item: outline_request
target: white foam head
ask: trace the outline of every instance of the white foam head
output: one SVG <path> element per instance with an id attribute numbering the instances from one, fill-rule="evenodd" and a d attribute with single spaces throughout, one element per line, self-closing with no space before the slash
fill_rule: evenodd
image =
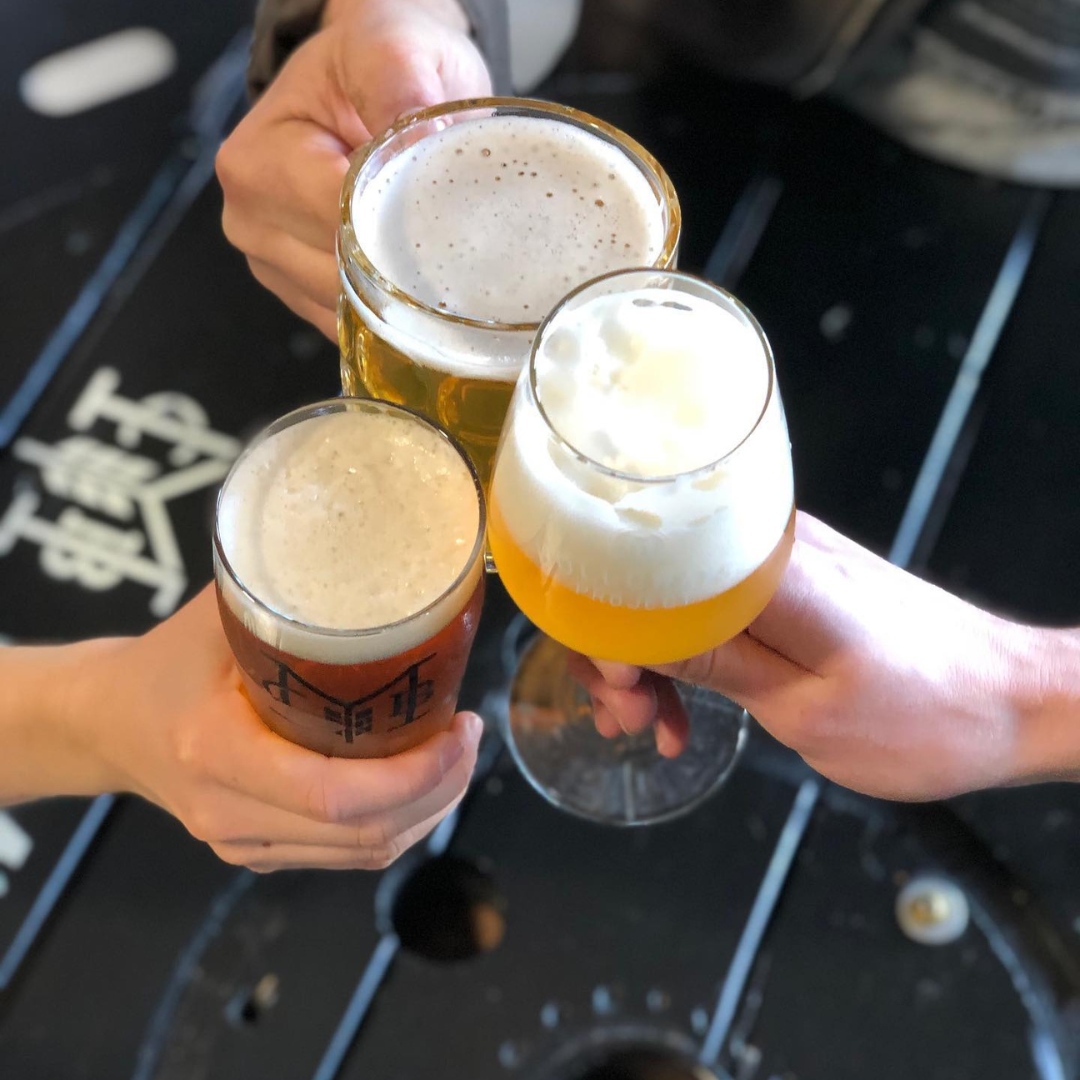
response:
<path id="1" fill-rule="evenodd" d="M 395 655 L 426 641 L 464 607 L 482 574 L 482 511 L 474 475 L 453 445 L 433 427 L 409 414 L 377 402 L 342 402 L 274 431 L 254 444 L 236 463 L 219 497 L 217 525 L 218 580 L 228 604 L 244 625 L 263 641 L 294 656 L 331 663 L 356 663 Z"/>
<path id="2" fill-rule="evenodd" d="M 666 249 L 671 211 L 646 163 L 618 144 L 556 116 L 505 114 L 465 115 L 414 142 L 371 170 L 361 169 L 351 203 L 351 223 L 357 245 L 382 277 L 429 309 L 463 318 L 507 326 L 536 325 L 577 284 L 615 269 L 653 265 Z M 357 308 L 379 334 L 446 373 L 513 380 L 527 358 L 533 331 L 479 338 L 448 319 L 438 323 L 407 307 L 382 310 L 381 322 L 363 304 Z M 346 290 L 358 299 L 344 274 Z"/>
<path id="3" fill-rule="evenodd" d="M 707 599 L 739 583 L 762 564 L 779 543 L 793 509 L 793 480 L 786 424 L 766 342 L 754 320 L 729 296 L 684 275 L 643 272 L 606 278 L 572 297 L 541 330 L 530 370 L 521 379 L 493 478 L 492 503 L 523 551 L 561 584 L 611 603 L 642 607 L 670 607 Z"/>

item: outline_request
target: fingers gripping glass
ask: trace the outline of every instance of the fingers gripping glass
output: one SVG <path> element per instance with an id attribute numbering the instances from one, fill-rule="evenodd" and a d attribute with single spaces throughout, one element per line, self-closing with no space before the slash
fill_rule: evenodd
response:
<path id="1" fill-rule="evenodd" d="M 686 814 L 720 788 L 735 765 L 745 745 L 749 717 L 745 710 L 725 697 L 685 683 L 675 685 L 690 720 L 690 742 L 676 759 L 659 754 L 653 729 L 608 740 L 597 731 L 588 692 L 567 673 L 567 649 L 535 629 L 523 615 L 518 615 L 507 631 L 504 652 L 510 674 L 508 711 L 504 717 L 504 734 L 516 764 L 535 790 L 561 809 L 587 819 L 620 826 L 655 824 Z"/>
<path id="2" fill-rule="evenodd" d="M 679 661 L 708 651 L 743 631 L 768 603 L 788 561 L 794 533 L 793 477 L 787 431 L 769 345 L 755 319 L 733 297 L 707 283 L 677 271 L 633 270 L 602 276 L 571 293 L 540 327 L 527 370 L 517 384 L 497 453 L 489 498 L 489 542 L 499 574 L 523 614 L 542 632 L 533 639 L 519 626 L 512 650 L 519 663 L 512 682 L 507 737 L 516 760 L 533 785 L 556 805 L 593 820 L 630 825 L 655 822 L 683 814 L 716 790 L 734 763 L 745 737 L 746 713 L 719 695 L 687 687 L 678 688 L 691 720 L 691 745 L 672 761 L 658 755 L 652 732 L 606 740 L 596 733 L 588 696 L 566 673 L 566 647 L 598 658 L 645 666 Z M 582 354 L 568 364 L 567 328 L 585 326 L 604 297 L 675 309 L 660 313 L 671 325 L 648 345 L 664 351 L 660 368 L 672 374 L 667 388 L 648 384 L 650 398 L 670 397 L 673 440 L 689 440 L 692 428 L 680 426 L 707 394 L 742 405 L 715 412 L 727 425 L 719 436 L 711 423 L 700 429 L 723 449 L 704 463 L 658 476 L 616 445 L 627 429 L 595 385 L 602 359 Z M 705 368 L 688 368 L 667 356 L 674 338 L 704 358 Z M 566 403 L 590 402 L 587 423 L 569 423 Z M 738 387 L 717 380 L 712 364 L 742 381 Z M 623 330 L 599 316 L 608 342 Z M 737 365 L 721 352 L 728 346 L 740 350 Z"/>

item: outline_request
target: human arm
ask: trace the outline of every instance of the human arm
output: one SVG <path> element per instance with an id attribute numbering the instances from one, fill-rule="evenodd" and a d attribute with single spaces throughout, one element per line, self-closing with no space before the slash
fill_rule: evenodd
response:
<path id="1" fill-rule="evenodd" d="M 334 251 L 340 189 L 351 153 L 406 111 L 454 99 L 490 94 L 493 82 L 472 34 L 465 7 L 456 0 L 327 0 L 317 30 L 299 44 L 218 152 L 217 172 L 224 195 L 223 227 L 228 240 L 243 252 L 255 277 L 298 314 L 336 340 L 337 267 Z M 491 26 L 503 0 L 470 1 L 469 9 L 491 8 Z M 263 69 L 257 81 L 261 83 L 269 74 Z"/>
<path id="2" fill-rule="evenodd" d="M 463 797 L 475 763 L 481 723 L 473 714 L 459 714 L 451 730 L 393 758 L 372 760 L 328 758 L 289 743 L 264 726 L 245 699 L 218 617 L 213 588 L 208 588 L 172 617 L 141 637 L 100 639 L 65 646 L 0 649 L 0 746 L 0 805 L 48 796 L 133 792 L 166 809 L 227 862 L 263 870 L 300 866 L 382 868 L 422 837 Z"/>
<path id="3" fill-rule="evenodd" d="M 775 598 L 747 632 L 709 654 L 658 669 L 660 674 L 708 686 L 737 700 L 780 741 L 793 748 L 817 771 L 847 787 L 880 797 L 909 800 L 933 799 L 982 788 L 1047 780 L 1080 780 L 1080 630 L 1035 628 L 994 616 L 894 566 L 806 514 L 799 514 L 793 557 Z M 668 753 L 679 750 L 683 740 L 666 732 L 685 723 L 669 696 L 654 707 L 656 678 L 624 665 L 601 664 L 607 678 L 580 658 L 573 669 L 604 705 L 606 733 L 613 734 L 621 725 L 636 730 L 659 719 Z"/>

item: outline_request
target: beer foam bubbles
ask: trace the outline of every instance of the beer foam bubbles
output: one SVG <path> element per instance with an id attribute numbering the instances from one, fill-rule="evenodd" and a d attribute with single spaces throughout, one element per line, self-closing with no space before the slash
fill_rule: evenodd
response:
<path id="1" fill-rule="evenodd" d="M 538 116 L 495 115 L 457 120 L 392 158 L 369 180 L 362 179 L 352 201 L 352 224 L 358 244 L 384 279 L 431 309 L 469 319 L 510 325 L 539 323 L 566 293 L 588 279 L 616 269 L 653 264 L 663 249 L 667 224 L 657 193 L 639 166 L 616 144 L 567 122 Z M 480 366 L 488 377 L 515 378 L 527 354 L 532 334 L 507 335 L 502 352 L 488 340 L 481 346 L 449 321 L 436 327 L 412 311 L 396 311 L 384 322 L 360 306 L 359 310 L 381 337 L 451 375 L 475 375 Z"/>
<path id="2" fill-rule="evenodd" d="M 433 429 L 408 415 L 363 406 L 318 414 L 273 433 L 252 447 L 236 464 L 219 499 L 217 528 L 221 549 L 242 589 L 219 570 L 218 578 L 227 602 L 244 624 L 263 641 L 293 655 L 329 663 L 352 663 L 392 656 L 428 640 L 465 606 L 483 570 L 475 549 L 480 520 L 479 499 L 471 473 L 452 445 Z M 361 632 L 354 634 L 323 633 L 319 630 Z"/>
<path id="3" fill-rule="evenodd" d="M 574 590 L 613 603 L 637 607 L 669 607 L 709 598 L 741 582 L 763 563 L 779 543 L 793 508 L 793 478 L 785 419 L 764 344 L 752 320 L 722 294 L 699 295 L 655 286 L 573 299 L 544 328 L 533 363 L 533 392 L 544 414 L 517 401 L 495 473 L 491 502 L 520 547 L 549 576 Z M 530 393 L 526 374 L 516 392 L 520 398 Z"/>

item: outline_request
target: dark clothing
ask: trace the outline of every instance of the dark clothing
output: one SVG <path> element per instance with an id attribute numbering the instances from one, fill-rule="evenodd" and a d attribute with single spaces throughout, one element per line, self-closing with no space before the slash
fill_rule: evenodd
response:
<path id="1" fill-rule="evenodd" d="M 1080 4 L 1073 0 L 611 0 L 631 18 L 725 75 L 781 86 L 797 96 L 828 93 L 918 151 L 941 160 L 1006 179 L 1063 186 L 1080 186 Z M 253 91 L 263 88 L 294 46 L 316 28 L 324 0 L 260 0 L 251 66 Z M 510 93 L 509 42 L 506 0 L 461 0 L 492 73 L 497 92 Z"/>

